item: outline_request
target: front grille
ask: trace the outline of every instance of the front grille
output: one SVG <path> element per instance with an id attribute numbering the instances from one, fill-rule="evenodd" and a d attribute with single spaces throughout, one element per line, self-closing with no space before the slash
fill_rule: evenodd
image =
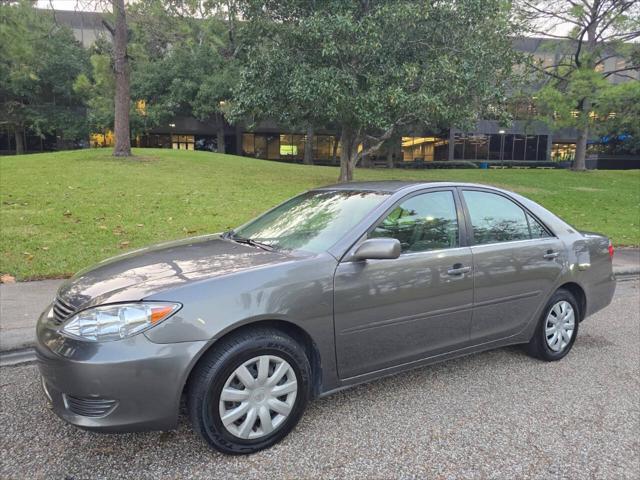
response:
<path id="1" fill-rule="evenodd" d="M 75 313 L 75 309 L 64 302 L 57 296 L 53 305 L 53 309 L 54 317 L 53 322 L 57 325 L 59 325 L 68 318 Z"/>
<path id="2" fill-rule="evenodd" d="M 100 417 L 105 415 L 115 408 L 118 401 L 114 400 L 85 397 L 77 397 L 65 394 L 64 399 L 66 408 L 71 412 L 77 415 L 88 417 Z"/>

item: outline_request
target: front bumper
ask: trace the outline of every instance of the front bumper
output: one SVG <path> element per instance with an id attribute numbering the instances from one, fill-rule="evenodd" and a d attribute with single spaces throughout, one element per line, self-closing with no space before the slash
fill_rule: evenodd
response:
<path id="1" fill-rule="evenodd" d="M 150 341 L 143 333 L 119 341 L 100 343 L 85 342 L 68 338 L 58 333 L 58 326 L 51 324 L 44 313 L 38 321 L 36 352 L 38 367 L 42 377 L 44 390 L 56 414 L 69 423 L 85 429 L 113 432 L 172 429 L 177 425 L 181 393 L 192 366 L 206 342 L 187 342 L 171 344 L 157 344 Z"/>

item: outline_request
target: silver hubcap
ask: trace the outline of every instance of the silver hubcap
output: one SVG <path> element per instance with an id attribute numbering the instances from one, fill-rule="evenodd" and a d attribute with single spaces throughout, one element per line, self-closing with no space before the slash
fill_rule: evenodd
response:
<path id="1" fill-rule="evenodd" d="M 565 349 L 570 342 L 574 332 L 575 324 L 575 316 L 574 311 L 570 303 L 566 301 L 560 301 L 551 308 L 546 320 L 545 335 L 547 344 L 552 351 L 559 352 Z"/>
<path id="2" fill-rule="evenodd" d="M 240 366 L 228 377 L 220 395 L 219 410 L 221 420 L 226 429 L 235 436 L 244 439 L 255 439 L 269 434 L 282 425 L 291 412 L 297 393 L 297 379 L 294 371 L 288 362 L 276 356 L 268 355 L 263 355 L 251 359 Z"/>

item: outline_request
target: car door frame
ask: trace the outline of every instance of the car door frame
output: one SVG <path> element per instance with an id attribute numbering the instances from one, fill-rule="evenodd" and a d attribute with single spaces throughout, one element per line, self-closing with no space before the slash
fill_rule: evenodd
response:
<path id="1" fill-rule="evenodd" d="M 463 207 L 467 227 L 466 232 L 468 236 L 467 241 L 473 253 L 473 247 L 488 247 L 498 245 L 506 245 L 523 244 L 538 241 L 555 241 L 564 246 L 562 239 L 537 215 L 515 198 L 507 193 L 497 189 L 475 185 L 458 185 L 456 188 Z M 530 216 L 541 225 L 548 235 L 548 237 L 540 238 L 532 238 L 521 240 L 513 240 L 501 242 L 495 242 L 484 244 L 476 243 L 473 234 L 473 225 L 468 206 L 464 196 L 464 191 L 475 191 L 492 194 L 500 196 L 513 203 L 522 209 L 525 214 Z M 476 345 L 499 343 L 503 343 L 508 339 L 517 337 L 522 332 L 527 330 L 530 323 L 538 318 L 539 312 L 544 306 L 555 289 L 557 285 L 558 278 L 562 276 L 563 269 L 561 267 L 556 278 L 546 294 L 542 296 L 542 300 L 538 306 L 529 323 L 524 325 L 520 331 L 501 338 L 497 338 L 484 342 L 478 342 Z M 474 313 L 479 303 L 477 293 L 476 277 L 474 275 Z M 565 253 L 564 248 L 559 251 L 559 258 L 555 258 L 551 261 L 564 260 Z M 473 264 L 475 274 L 476 261 L 474 256 Z M 473 327 L 473 316 L 472 318 L 472 329 Z"/>
<path id="2" fill-rule="evenodd" d="M 403 257 L 428 254 L 436 254 L 440 251 L 447 251 L 468 249 L 471 271 L 465 274 L 471 279 L 473 288 L 473 260 L 468 239 L 466 219 L 459 195 L 455 185 L 443 185 L 417 189 L 409 192 L 403 192 L 404 194 L 389 202 L 387 207 L 380 213 L 375 218 L 346 251 L 336 266 L 336 273 L 341 264 L 355 262 L 353 255 L 361 243 L 365 241 L 373 230 L 395 209 L 403 203 L 417 196 L 444 191 L 452 193 L 458 225 L 458 243 L 457 247 L 451 247 L 414 252 L 406 252 L 401 254 Z M 375 377 L 388 372 L 390 373 L 404 369 L 408 366 L 422 364 L 436 358 L 445 358 L 470 347 L 468 336 L 466 340 L 453 348 L 433 355 L 429 354 L 414 360 L 398 362 L 377 370 L 373 370 L 356 376 L 339 378 L 340 383 L 351 383 L 360 379 Z M 337 337 L 338 333 L 335 316 L 335 305 L 334 308 L 334 343 L 337 347 Z M 469 305 L 470 317 L 473 306 L 473 299 L 474 295 L 472 290 L 471 301 Z M 336 358 L 337 366 L 340 359 Z M 336 357 L 338 353 L 336 347 Z"/>
<path id="3" fill-rule="evenodd" d="M 463 194 L 464 191 L 476 191 L 493 194 L 503 197 L 520 207 L 525 213 L 529 215 L 541 225 L 551 238 L 560 239 L 536 214 L 532 212 L 524 205 L 515 198 L 504 192 L 498 189 L 489 188 L 476 185 L 471 185 L 467 186 L 459 186 L 453 187 L 456 189 L 458 197 L 461 203 L 466 226 L 465 230 L 467 237 L 466 241 L 468 246 L 473 246 L 499 244 L 518 242 L 532 241 L 537 239 L 514 240 L 503 242 L 493 242 L 489 244 L 476 244 L 473 235 L 473 226 L 468 207 Z"/>

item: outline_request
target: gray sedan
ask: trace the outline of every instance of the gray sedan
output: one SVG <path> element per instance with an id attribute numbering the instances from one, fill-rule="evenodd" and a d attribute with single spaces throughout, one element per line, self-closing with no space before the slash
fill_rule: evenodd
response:
<path id="1" fill-rule="evenodd" d="M 42 314 L 37 327 L 39 367 L 46 396 L 59 416 L 80 428 L 113 432 L 175 428 L 183 397 L 193 426 L 214 448 L 227 453 L 252 453 L 281 440 L 298 422 L 309 399 L 375 378 L 463 355 L 519 343 L 533 356 L 548 361 L 560 360 L 572 349 L 582 320 L 610 303 L 616 286 L 612 270 L 613 246 L 604 235 L 580 232 L 534 202 L 513 193 L 481 185 L 446 183 L 371 182 L 335 185 L 302 193 L 233 231 L 157 245 L 110 259 L 76 275 L 61 287 L 53 304 Z"/>

